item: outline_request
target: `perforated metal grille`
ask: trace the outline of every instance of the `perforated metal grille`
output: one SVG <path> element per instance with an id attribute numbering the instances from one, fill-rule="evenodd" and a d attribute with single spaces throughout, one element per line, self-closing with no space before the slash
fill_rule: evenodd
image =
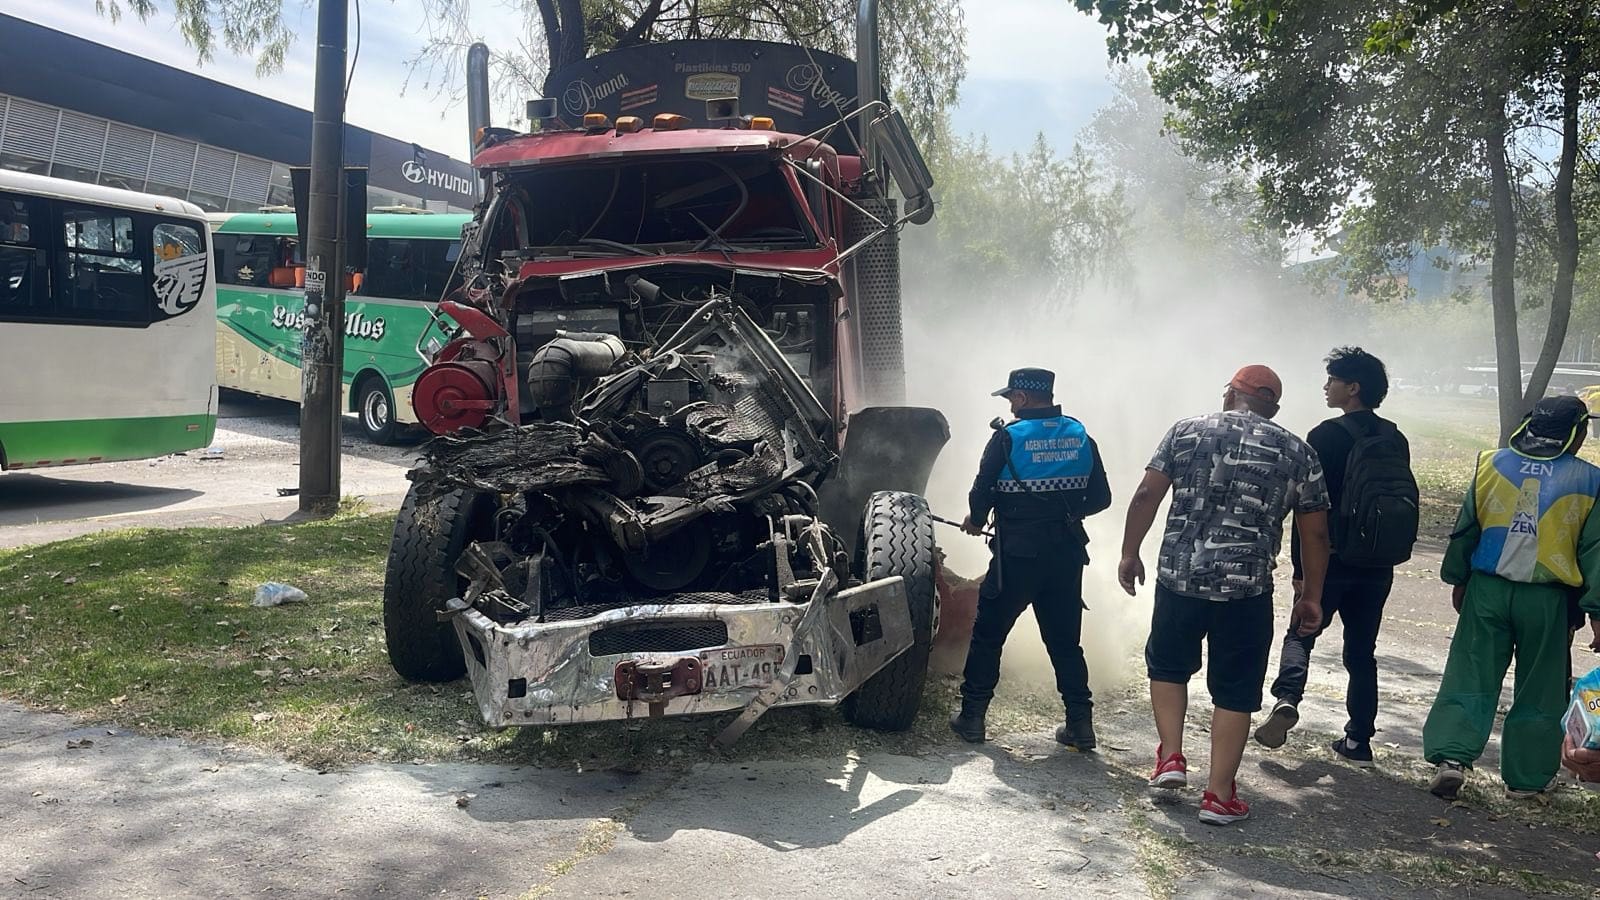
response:
<path id="1" fill-rule="evenodd" d="M 890 231 L 862 249 L 851 260 L 855 310 L 858 316 L 865 393 L 869 404 L 902 405 L 905 395 L 904 356 L 898 244 L 898 232 Z M 851 209 L 847 215 L 847 244 L 853 245 L 873 233 L 878 223 Z M 865 199 L 859 205 L 883 221 L 893 221 L 897 215 L 897 201 Z"/>
<path id="2" fill-rule="evenodd" d="M 142 184 L 147 172 L 154 136 L 153 132 L 114 123 L 110 126 L 102 171 L 135 179 Z"/>
<path id="3" fill-rule="evenodd" d="M 107 136 L 107 120 L 91 118 L 65 111 L 61 116 L 55 151 L 55 162 L 96 172 L 100 170 L 102 156 Z"/>
<path id="4" fill-rule="evenodd" d="M 237 154 L 200 144 L 196 157 L 192 189 L 224 197 L 229 195 Z"/>
<path id="5" fill-rule="evenodd" d="M 268 161 L 240 154 L 238 158 L 233 180 L 231 195 L 236 198 L 251 203 L 264 203 L 267 198 L 272 175 L 272 164 Z"/>
<path id="6" fill-rule="evenodd" d="M 0 143 L 0 150 L 42 160 L 49 160 L 53 149 L 60 113 L 58 109 L 11 98 L 9 105 L 4 136 Z"/>
<path id="7" fill-rule="evenodd" d="M 681 622 L 619 626 L 596 631 L 589 636 L 589 650 L 592 657 L 635 653 L 684 652 L 720 646 L 728 642 L 727 624 L 718 619 L 697 622 Z"/>

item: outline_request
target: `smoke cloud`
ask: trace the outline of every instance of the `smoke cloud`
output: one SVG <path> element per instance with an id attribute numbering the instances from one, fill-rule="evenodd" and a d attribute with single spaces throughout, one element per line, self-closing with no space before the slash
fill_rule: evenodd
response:
<path id="1" fill-rule="evenodd" d="M 1302 436 L 1328 413 L 1322 401 L 1323 358 L 1333 345 L 1359 341 L 1367 329 L 1314 298 L 1289 299 L 1282 290 L 1237 285 L 1229 289 L 1196 288 L 1184 265 L 1171 265 L 1163 270 L 1147 267 L 1123 284 L 1088 292 L 1063 309 L 1042 298 L 1019 297 L 1005 306 L 963 307 L 960 303 L 907 293 L 905 326 L 910 403 L 940 408 L 950 421 L 952 436 L 933 472 L 927 495 L 935 512 L 959 520 L 966 512 L 966 498 L 994 417 L 1010 415 L 1005 401 L 989 396 L 1016 366 L 1041 366 L 1057 372 L 1056 397 L 1065 413 L 1080 419 L 1098 444 L 1112 487 L 1114 506 L 1086 522 L 1092 540 L 1084 590 L 1086 604 L 1083 640 L 1094 688 L 1100 692 L 1142 677 L 1141 651 L 1149 626 L 1161 517 L 1144 546 L 1143 557 L 1150 580 L 1130 599 L 1115 582 L 1126 504 L 1160 438 L 1175 420 L 1220 409 L 1223 387 L 1240 365 L 1262 362 L 1274 368 L 1286 384 L 1278 421 Z M 1031 616 L 1025 613 L 1008 641 L 1003 660 L 1005 679 L 1043 685 L 1053 684 L 1053 673 Z M 990 553 L 982 541 L 942 528 L 939 536 L 950 570 L 967 577 L 981 577 Z"/>

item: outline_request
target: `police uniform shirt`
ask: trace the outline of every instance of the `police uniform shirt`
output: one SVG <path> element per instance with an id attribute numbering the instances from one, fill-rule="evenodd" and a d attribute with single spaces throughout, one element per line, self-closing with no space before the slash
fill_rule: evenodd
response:
<path id="1" fill-rule="evenodd" d="M 1023 410 L 1008 428 L 996 430 L 987 444 L 969 498 L 970 521 L 983 524 L 995 510 L 1002 551 L 1005 555 L 1038 556 L 1058 550 L 1064 541 L 1080 548 L 1086 543 L 1081 528 L 1067 525 L 1069 516 L 1080 520 L 1110 507 L 1111 492 L 1096 443 L 1083 432 L 1083 446 L 1051 448 L 1041 451 L 1049 458 L 1046 464 L 1069 462 L 1064 458 L 1070 454 L 1073 462 L 1087 462 L 1087 475 L 1058 479 L 1033 479 L 1028 471 L 1015 473 L 1029 482 L 1001 491 L 1002 482 L 1014 482 L 1008 461 L 1013 459 L 1013 429 L 1038 420 L 1058 419 L 1081 430 L 1076 420 L 1063 416 L 1059 406 Z"/>

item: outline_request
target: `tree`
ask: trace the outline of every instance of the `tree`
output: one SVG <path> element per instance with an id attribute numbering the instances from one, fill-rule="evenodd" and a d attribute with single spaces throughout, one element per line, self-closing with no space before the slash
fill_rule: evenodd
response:
<path id="1" fill-rule="evenodd" d="M 1035 312 L 1057 312 L 1093 280 L 1126 269 L 1127 212 L 1121 187 L 1105 177 L 1088 154 L 1078 147 L 1062 158 L 1040 133 L 1028 149 L 1007 157 L 994 152 L 983 137 L 950 137 L 945 122 L 931 145 L 928 161 L 939 187 L 939 211 L 931 224 L 902 232 L 906 243 L 904 271 L 908 297 L 915 296 L 927 309 L 958 306 L 990 309 L 1032 307 Z"/>
<path id="2" fill-rule="evenodd" d="M 427 26 L 427 40 L 410 62 L 424 89 L 452 102 L 462 97 L 465 52 L 472 42 L 485 39 L 493 51 L 491 66 L 499 96 L 517 101 L 554 92 L 546 80 L 550 72 L 600 52 L 645 43 L 688 38 L 743 38 L 793 42 L 848 56 L 854 55 L 856 0 L 512 0 L 499 0 L 521 17 L 528 40 L 502 34 L 485 35 L 473 27 L 472 9 L 497 0 L 412 0 Z M 965 27 L 960 0 L 884 0 L 882 56 L 888 79 L 914 127 L 930 130 L 938 113 L 953 102 L 965 73 Z M 168 0 L 181 32 L 203 63 L 211 59 L 219 39 L 232 53 L 258 54 L 258 74 L 278 70 L 293 36 L 282 25 L 282 0 Z M 117 20 L 126 8 L 143 20 L 159 14 L 160 0 L 96 0 L 97 9 Z"/>
<path id="3" fill-rule="evenodd" d="M 185 41 L 195 49 L 198 61 L 203 64 L 214 59 L 217 41 L 235 55 L 256 55 L 258 77 L 280 71 L 294 36 L 286 29 L 282 16 L 283 0 L 170 0 L 173 16 Z M 94 0 L 97 13 L 119 22 L 126 9 L 143 22 L 159 14 L 158 0 Z"/>
<path id="4" fill-rule="evenodd" d="M 1209 275 L 1215 282 L 1235 282 L 1243 275 L 1276 280 L 1285 262 L 1282 235 L 1262 222 L 1262 204 L 1247 179 L 1231 166 L 1190 156 L 1165 125 L 1171 108 L 1154 93 L 1147 73 L 1125 65 L 1112 73 L 1116 92 L 1094 116 L 1083 133 L 1087 147 L 1109 176 L 1122 183 L 1130 214 L 1130 236 L 1142 254 L 1159 254 L 1167 259 L 1182 256 L 1190 277 Z"/>
<path id="5" fill-rule="evenodd" d="M 1382 19 L 1366 4 L 1289 0 L 1233 0 L 1228 4 L 1179 0 L 1073 0 L 1108 26 L 1113 56 L 1148 55 L 1156 92 L 1176 107 L 1169 123 L 1191 153 L 1253 174 L 1271 224 L 1326 239 L 1341 231 L 1344 274 L 1354 287 L 1381 295 L 1396 266 L 1425 247 L 1447 244 L 1489 262 L 1500 386 L 1501 426 L 1506 433 L 1545 389 L 1565 337 L 1584 244 L 1575 184 L 1593 146 L 1583 125 L 1595 110 L 1583 101 L 1600 85 L 1600 26 L 1591 3 L 1531 3 L 1524 0 L 1438 0 L 1398 5 Z M 1527 392 L 1521 390 L 1516 291 L 1519 274 L 1525 283 L 1547 285 L 1548 325 Z"/>

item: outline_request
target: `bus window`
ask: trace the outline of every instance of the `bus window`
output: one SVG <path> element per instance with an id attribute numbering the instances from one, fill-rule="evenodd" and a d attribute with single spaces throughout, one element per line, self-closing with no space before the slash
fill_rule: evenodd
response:
<path id="1" fill-rule="evenodd" d="M 363 296 L 424 301 L 438 301 L 442 295 L 459 252 L 459 240 L 374 238 L 369 241 L 368 265 L 360 292 Z"/>
<path id="2" fill-rule="evenodd" d="M 62 213 L 64 250 L 60 255 L 56 314 L 63 317 L 135 324 L 147 323 L 151 316 L 145 264 L 135 253 L 135 239 L 132 215 L 115 211 L 87 208 L 68 208 Z"/>
<path id="3" fill-rule="evenodd" d="M 45 276 L 46 270 L 45 251 L 38 240 L 44 236 L 42 224 L 43 214 L 36 200 L 20 196 L 0 195 L 0 317 L 31 317 L 48 311 L 49 299 Z"/>
<path id="4" fill-rule="evenodd" d="M 197 229 L 188 224 L 162 222 L 154 225 L 152 235 L 154 275 L 155 313 L 158 318 L 168 318 L 180 315 L 194 308 L 204 294 L 207 258 L 203 238 Z"/>
<path id="5" fill-rule="evenodd" d="M 292 287 L 292 284 L 272 284 L 271 277 L 274 268 L 281 265 L 282 251 L 278 245 L 281 239 L 274 236 L 258 235 L 230 235 L 224 234 L 215 236 L 218 257 L 217 282 L 224 284 L 260 287 Z"/>

